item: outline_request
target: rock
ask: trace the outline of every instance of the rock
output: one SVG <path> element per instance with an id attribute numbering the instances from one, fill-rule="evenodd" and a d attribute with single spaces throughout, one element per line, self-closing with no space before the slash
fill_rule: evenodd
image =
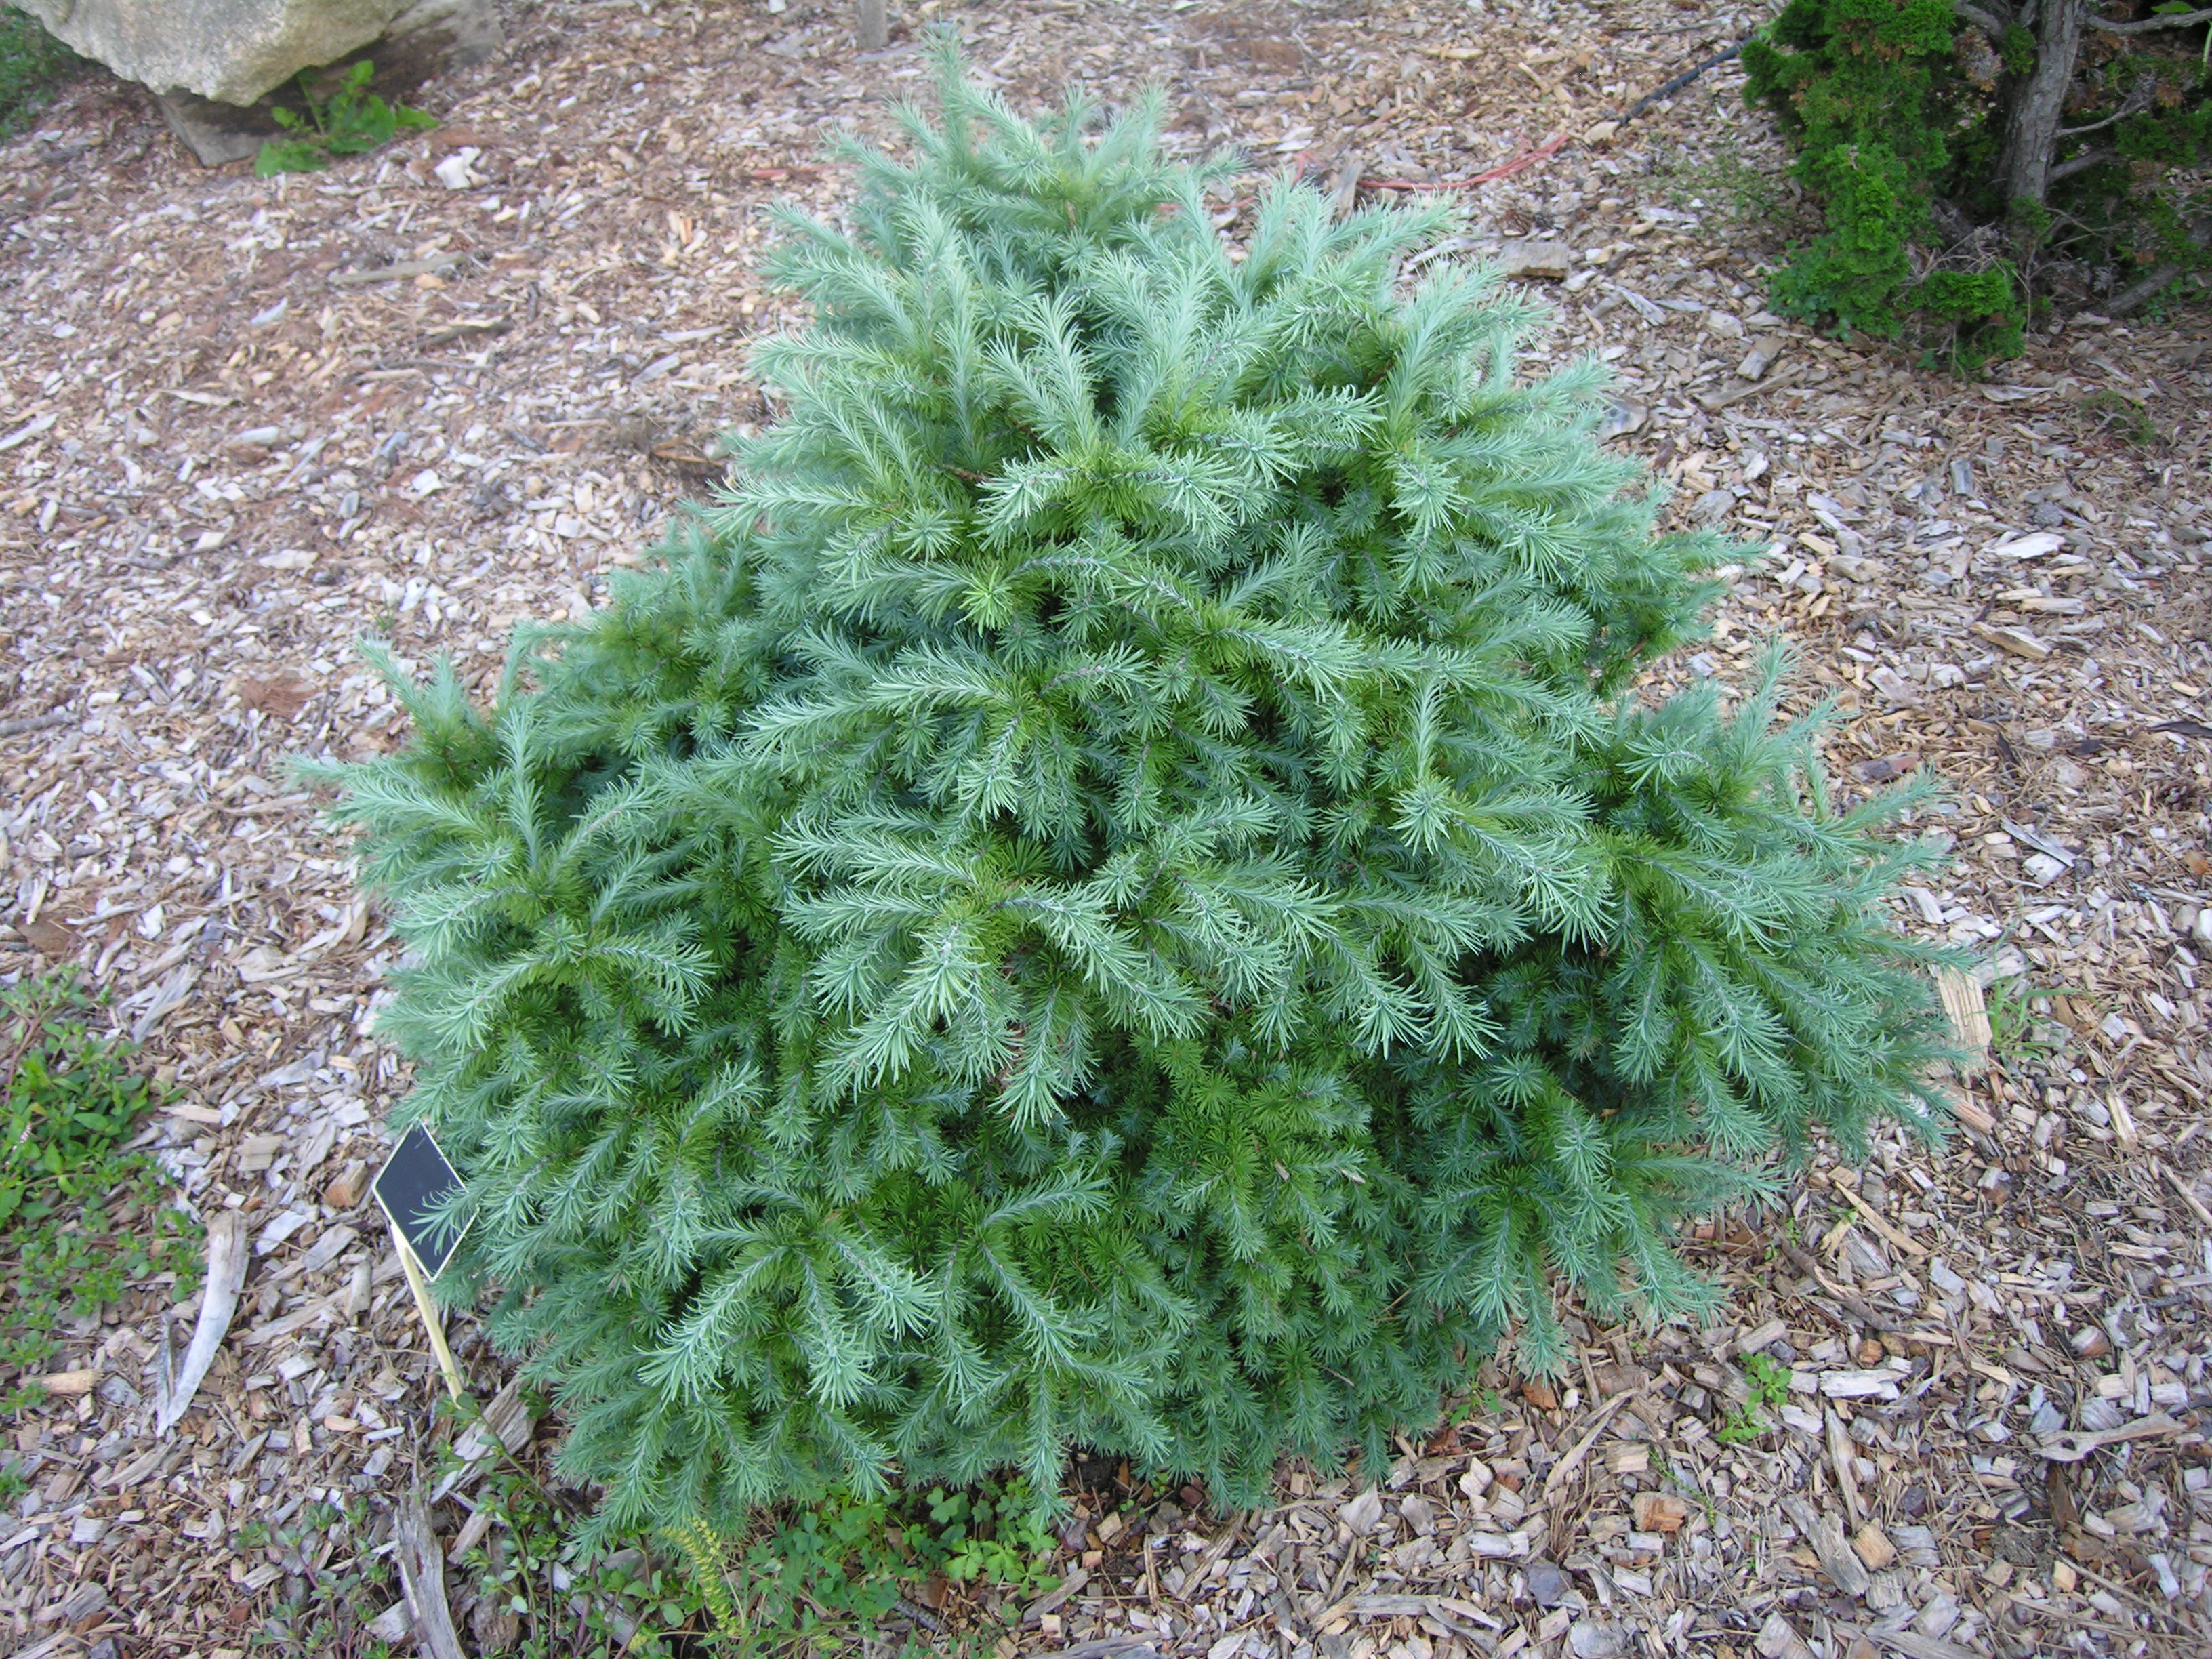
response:
<path id="1" fill-rule="evenodd" d="M 262 143 L 279 131 L 264 103 L 241 106 L 222 103 L 177 89 L 157 94 L 155 102 L 170 130 L 204 167 L 219 167 L 256 156 Z"/>
<path id="2" fill-rule="evenodd" d="M 492 0 L 27 0 L 27 5 L 59 38 L 125 76 L 151 87 L 169 127 L 204 165 L 217 166 L 248 158 L 279 131 L 268 95 L 305 70 L 325 70 L 310 78 L 310 93 L 326 97 L 342 72 L 359 60 L 375 65 L 369 89 L 389 100 L 398 100 L 441 72 L 483 60 L 503 42 L 503 31 Z"/>
<path id="3" fill-rule="evenodd" d="M 160 90 L 180 89 L 231 105 L 248 105 L 304 70 L 331 63 L 378 40 L 403 9 L 404 0 L 22 0 L 23 5 L 60 40 L 122 76 Z"/>
<path id="4" fill-rule="evenodd" d="M 1530 1560 L 1525 1569 L 1529 1594 L 1538 1605 L 1548 1608 L 1556 1607 L 1565 1599 L 1571 1587 L 1569 1576 L 1563 1568 L 1545 1558 L 1538 1557 Z"/>
<path id="5" fill-rule="evenodd" d="M 1584 1619 L 1573 1624 L 1568 1629 L 1568 1648 L 1576 1659 L 1618 1659 L 1627 1651 L 1620 1627 L 1613 1623 Z"/>
<path id="6" fill-rule="evenodd" d="M 1504 243 L 1497 252 L 1503 275 L 1509 280 L 1532 278 L 1563 280 L 1577 264 L 1574 249 L 1560 241 L 1519 238 Z"/>
<path id="7" fill-rule="evenodd" d="M 505 43 L 504 29 L 494 0 L 415 0 L 401 6 L 382 34 L 365 54 L 375 64 L 374 86 L 411 89 L 453 69 L 466 67 L 486 60 Z"/>

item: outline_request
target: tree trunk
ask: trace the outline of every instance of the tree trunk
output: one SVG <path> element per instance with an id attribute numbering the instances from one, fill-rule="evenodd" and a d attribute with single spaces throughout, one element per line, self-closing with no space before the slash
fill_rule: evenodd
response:
<path id="1" fill-rule="evenodd" d="M 862 52 L 884 50 L 888 40 L 888 25 L 886 0 L 858 0 L 858 43 Z"/>
<path id="2" fill-rule="evenodd" d="M 2065 100 L 2074 79 L 2079 46 L 2090 0 L 2041 0 L 2035 22 L 2036 61 L 2027 76 L 2014 82 L 2006 113 L 2006 131 L 1998 170 L 2009 203 L 2024 200 L 2041 208 L 2046 202 L 2051 166 Z"/>

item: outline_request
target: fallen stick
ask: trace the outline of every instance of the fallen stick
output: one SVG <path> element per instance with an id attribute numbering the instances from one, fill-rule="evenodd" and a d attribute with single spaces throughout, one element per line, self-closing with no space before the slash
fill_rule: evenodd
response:
<path id="1" fill-rule="evenodd" d="M 207 1274 L 194 1333 L 180 1369 L 157 1405 L 157 1436 L 166 1437 L 185 1414 L 218 1352 L 235 1311 L 247 1263 L 246 1218 L 239 1212 L 225 1210 L 209 1222 Z"/>
<path id="2" fill-rule="evenodd" d="M 443 1553 L 433 1529 L 427 1507 L 418 1489 L 395 1508 L 396 1555 L 400 1571 L 403 1596 L 419 1644 L 430 1659 L 465 1659 L 446 1595 Z"/>
<path id="3" fill-rule="evenodd" d="M 2040 1455 L 2052 1462 L 2073 1462 L 2081 1461 L 2104 1446 L 2180 1431 L 2183 1425 L 2160 1412 L 2114 1429 L 2095 1431 L 2063 1430 L 2045 1438 L 2036 1449 Z"/>
<path id="4" fill-rule="evenodd" d="M 1541 1495 L 1548 1499 L 1579 1468 L 1615 1413 L 1634 1397 L 1637 1391 L 1632 1389 L 1614 1395 L 1597 1409 L 1588 1428 L 1573 1447 L 1555 1463 L 1545 1479 Z"/>
<path id="5" fill-rule="evenodd" d="M 246 1217 L 234 1210 L 226 1210 L 208 1224 L 208 1285 L 199 1292 L 199 1319 L 192 1327 L 192 1345 L 184 1350 L 184 1364 L 177 1368 L 177 1378 L 155 1409 L 155 1433 L 161 1437 L 175 1427 L 190 1407 L 230 1326 L 230 1316 L 239 1311 L 239 1286 L 246 1283 Z"/>
<path id="6" fill-rule="evenodd" d="M 2155 1166 L 2201 1222 L 2212 1228 L 2212 1213 L 2177 1173 L 2161 1159 L 2154 1159 Z"/>
<path id="7" fill-rule="evenodd" d="M 1358 183 L 1364 188 L 1413 191 L 1425 191 L 1471 188 L 1508 177 L 1558 153 L 1568 141 L 1570 134 L 1564 130 L 1540 145 L 1522 153 L 1483 173 L 1462 179 L 1431 182 L 1361 178 Z"/>
<path id="8" fill-rule="evenodd" d="M 76 714 L 64 711 L 58 711 L 50 714 L 0 721 L 0 740 L 73 723 L 82 717 Z"/>
<path id="9" fill-rule="evenodd" d="M 1894 1247 L 1913 1258 L 1925 1258 L 1928 1251 L 1877 1212 L 1848 1184 L 1838 1180 L 1832 1183 L 1831 1190 L 1839 1193 L 1876 1232 Z"/>
<path id="10" fill-rule="evenodd" d="M 1785 1242 L 1780 1246 L 1784 1255 L 1815 1282 L 1827 1294 L 1863 1322 L 1881 1331 L 1909 1336 L 1905 1326 L 1874 1308 L 1871 1304 L 1827 1279 L 1813 1257 L 1799 1247 Z M 1819 1303 L 1808 1298 L 1810 1305 L 1819 1308 Z"/>
<path id="11" fill-rule="evenodd" d="M 331 285 L 338 287 L 361 286 L 381 282 L 408 280 L 422 275 L 434 275 L 451 270 L 461 262 L 461 255 L 451 254 L 428 258 L 403 261 L 387 266 L 364 270 L 332 272 L 328 280 Z"/>

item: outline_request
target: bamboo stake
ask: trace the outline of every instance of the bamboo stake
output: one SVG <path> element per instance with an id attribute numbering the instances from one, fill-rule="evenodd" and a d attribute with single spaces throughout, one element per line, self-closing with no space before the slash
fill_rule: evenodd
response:
<path id="1" fill-rule="evenodd" d="M 458 1402 L 467 1395 L 458 1364 L 446 1340 L 441 1316 L 431 1296 L 428 1282 L 409 1243 L 395 1223 L 392 1227 L 392 1237 L 419 1314 L 452 1397 Z"/>

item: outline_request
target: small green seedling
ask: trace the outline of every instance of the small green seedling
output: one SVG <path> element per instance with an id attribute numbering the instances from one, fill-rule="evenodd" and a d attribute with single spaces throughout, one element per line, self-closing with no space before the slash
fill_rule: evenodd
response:
<path id="1" fill-rule="evenodd" d="M 1729 1409 L 1714 1438 L 1722 1443 L 1733 1445 L 1749 1443 L 1771 1429 L 1765 1413 L 1778 1411 L 1787 1401 L 1790 1383 L 1790 1369 L 1763 1353 L 1753 1353 L 1746 1359 L 1745 1369 L 1751 1393 L 1744 1406 Z"/>
<path id="2" fill-rule="evenodd" d="M 367 88 L 374 74 L 374 64 L 365 61 L 352 65 L 326 102 L 314 98 L 304 72 L 299 82 L 306 115 L 279 106 L 272 110 L 273 118 L 293 136 L 264 141 L 256 161 L 256 176 L 323 170 L 334 157 L 365 153 L 387 143 L 402 131 L 436 127 L 436 118 L 402 105 L 390 104 Z"/>
<path id="3" fill-rule="evenodd" d="M 2052 1024 L 2038 1012 L 2038 1000 L 2051 994 L 2022 977 L 1996 980 L 1989 988 L 1985 1006 L 1990 1029 L 1990 1053 L 2000 1066 L 2008 1066 L 2055 1052 L 2048 1034 Z"/>

